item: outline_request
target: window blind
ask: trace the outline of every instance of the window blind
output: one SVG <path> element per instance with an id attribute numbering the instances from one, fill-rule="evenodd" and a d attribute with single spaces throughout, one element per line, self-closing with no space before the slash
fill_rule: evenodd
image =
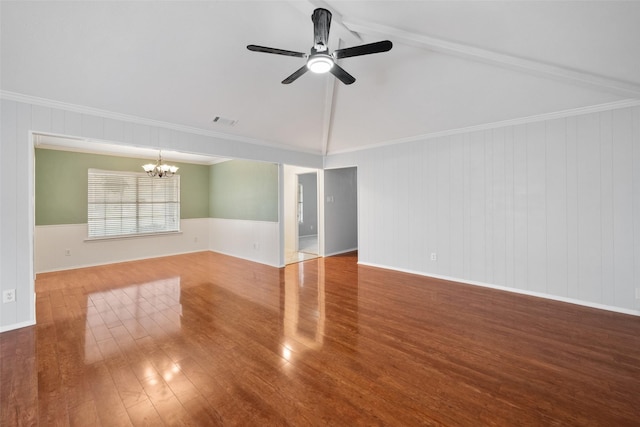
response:
<path id="1" fill-rule="evenodd" d="M 88 238 L 98 238 L 136 235 L 179 231 L 180 209 L 180 176 L 176 175 L 170 178 L 152 178 L 143 173 L 112 171 L 88 169 Z"/>

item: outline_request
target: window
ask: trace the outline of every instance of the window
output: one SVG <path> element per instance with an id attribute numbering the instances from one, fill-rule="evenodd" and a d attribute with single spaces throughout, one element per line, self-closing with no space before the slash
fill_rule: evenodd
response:
<path id="1" fill-rule="evenodd" d="M 88 239 L 124 236 L 128 236 L 179 231 L 180 223 L 180 176 L 176 175 L 170 178 L 152 178 L 143 173 L 112 171 L 89 169 L 88 174 Z"/>

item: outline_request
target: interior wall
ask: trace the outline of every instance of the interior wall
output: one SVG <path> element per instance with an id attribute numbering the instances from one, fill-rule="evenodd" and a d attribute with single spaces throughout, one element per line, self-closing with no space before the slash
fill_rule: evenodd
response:
<path id="1" fill-rule="evenodd" d="M 211 194 L 210 201 L 209 216 L 213 218 L 222 218 L 227 219 L 278 222 L 278 165 L 274 163 L 240 160 L 232 160 L 211 165 L 210 182 Z"/>
<path id="2" fill-rule="evenodd" d="M 359 259 L 361 263 L 504 289 L 640 315 L 640 172 L 640 107 L 632 107 L 455 135 L 331 156 L 325 160 L 326 168 L 357 165 L 359 185 Z"/>
<path id="3" fill-rule="evenodd" d="M 141 172 L 144 159 L 35 148 L 35 214 L 34 271 L 38 273 L 83 267 L 205 250 L 209 247 L 208 213 L 209 203 L 209 166 L 170 162 L 180 167 L 181 194 L 180 199 L 181 232 L 141 237 L 87 241 L 87 218 L 88 204 L 87 171 L 91 168 L 110 170 Z"/>
<path id="4" fill-rule="evenodd" d="M 35 300 L 33 282 L 33 235 L 34 211 L 33 199 L 34 191 L 33 146 L 30 140 L 29 132 L 32 127 L 32 106 L 3 100 L 0 109 L 1 119 L 0 136 L 0 284 L 0 291 L 15 289 L 16 301 L 11 303 L 0 303 L 0 332 L 20 327 L 35 324 Z"/>
<path id="5" fill-rule="evenodd" d="M 137 172 L 143 172 L 141 165 L 151 160 L 145 159 L 36 148 L 35 153 L 35 193 L 36 225 L 86 224 L 88 208 L 88 185 L 87 174 L 89 169 Z M 168 162 L 179 167 L 180 183 L 180 219 L 207 218 L 209 214 L 209 165 Z"/>
<path id="6" fill-rule="evenodd" d="M 119 144 L 180 151 L 222 157 L 252 159 L 269 162 L 284 162 L 309 167 L 322 167 L 322 156 L 302 153 L 192 132 L 184 127 L 123 121 L 118 115 L 104 116 L 97 112 L 71 106 L 64 107 L 44 101 L 27 99 L 20 101 L 3 98 L 0 107 L 0 277 L 0 291 L 16 289 L 16 302 L 0 304 L 0 332 L 35 324 L 34 271 L 33 259 L 34 255 L 34 147 L 30 132 L 47 133 L 84 138 L 88 140 L 86 145 L 91 146 L 90 140 L 107 141 Z"/>
<path id="7" fill-rule="evenodd" d="M 280 251 L 279 228 L 279 166 L 273 163 L 239 160 L 231 160 L 211 166 L 210 184 L 211 190 L 209 243 L 211 250 L 240 258 L 275 266 L 280 266 L 279 255 Z"/>
<path id="8" fill-rule="evenodd" d="M 325 255 L 328 256 L 358 250 L 358 207 L 357 184 L 357 168 L 328 169 L 324 171 L 324 186 L 325 190 L 324 201 L 325 223 Z"/>
<path id="9" fill-rule="evenodd" d="M 210 166 L 171 162 L 180 167 L 181 191 L 181 232 L 141 237 L 87 241 L 87 169 L 92 168 L 111 170 L 139 171 L 142 159 L 36 148 L 36 219 L 35 242 L 35 272 L 40 273 L 191 252 L 209 250 L 275 266 L 279 265 L 273 254 L 279 254 L 277 234 L 272 233 L 277 227 L 272 224 L 260 224 L 261 220 L 278 224 L 278 165 L 271 163 L 241 160 L 232 160 Z"/>
<path id="10" fill-rule="evenodd" d="M 280 222 L 259 221 L 217 218 L 210 218 L 209 223 L 209 250 L 276 267 L 283 266 L 280 257 Z"/>

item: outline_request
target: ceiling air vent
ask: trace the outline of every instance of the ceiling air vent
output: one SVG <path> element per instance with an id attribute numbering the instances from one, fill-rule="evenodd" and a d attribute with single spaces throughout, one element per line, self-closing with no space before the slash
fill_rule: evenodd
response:
<path id="1" fill-rule="evenodd" d="M 227 126 L 231 126 L 235 125 L 238 121 L 239 120 L 235 120 L 226 118 L 220 116 L 216 116 L 212 121 L 212 123 L 220 124 L 223 125 Z"/>

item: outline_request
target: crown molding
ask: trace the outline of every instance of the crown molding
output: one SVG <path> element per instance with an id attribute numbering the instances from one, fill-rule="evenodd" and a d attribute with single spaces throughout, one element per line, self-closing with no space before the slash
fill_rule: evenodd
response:
<path id="1" fill-rule="evenodd" d="M 466 44 L 454 42 L 377 24 L 354 20 L 343 20 L 343 24 L 348 28 L 356 32 L 387 37 L 393 40 L 401 41 L 405 44 L 434 51 L 517 70 L 540 76 L 586 86 L 621 96 L 640 98 L 640 85 L 568 68 L 475 47 Z"/>
<path id="2" fill-rule="evenodd" d="M 281 144 L 273 142 L 218 132 L 200 128 L 188 126 L 120 113 L 74 104 L 8 91 L 0 90 L 0 99 L 18 102 L 50 108 L 58 109 L 71 112 L 143 125 L 156 127 L 220 139 L 239 142 L 282 150 L 307 154 L 320 155 L 319 151 L 305 150 L 292 147 L 286 147 Z"/>
<path id="3" fill-rule="evenodd" d="M 640 100 L 634 99 L 623 100 L 590 106 L 582 107 L 537 115 L 466 127 L 435 132 L 404 138 L 371 144 L 355 148 L 336 151 L 329 153 L 328 156 L 333 155 L 349 153 L 387 146 L 420 141 L 460 134 L 488 130 L 537 122 L 595 113 L 625 108 L 640 106 Z"/>

